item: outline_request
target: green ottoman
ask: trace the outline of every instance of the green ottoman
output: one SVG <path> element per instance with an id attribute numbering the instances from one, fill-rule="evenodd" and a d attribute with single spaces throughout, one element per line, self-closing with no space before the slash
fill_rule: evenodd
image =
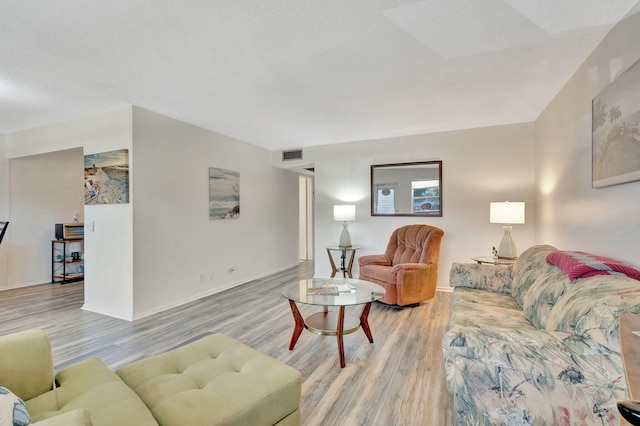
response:
<path id="1" fill-rule="evenodd" d="M 117 373 L 127 385 L 136 392 L 150 410 L 159 424 L 167 426 L 190 425 L 300 425 L 301 375 L 298 371 L 227 336 L 216 334 L 168 352 L 132 363 L 119 369 Z"/>

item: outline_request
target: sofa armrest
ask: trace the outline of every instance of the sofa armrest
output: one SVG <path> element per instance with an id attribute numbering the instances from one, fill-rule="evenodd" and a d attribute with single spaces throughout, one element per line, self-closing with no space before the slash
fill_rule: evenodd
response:
<path id="1" fill-rule="evenodd" d="M 54 372 L 52 352 L 48 336 L 41 330 L 29 330 L 0 337 L 0 382 L 25 401 L 47 392 L 52 389 Z"/>
<path id="2" fill-rule="evenodd" d="M 76 409 L 66 413 L 52 417 L 33 423 L 31 424 L 34 426 L 92 426 L 91 416 L 87 410 L 81 409 Z"/>
<path id="3" fill-rule="evenodd" d="M 391 263 L 387 257 L 383 254 L 377 254 L 373 255 L 368 255 L 362 256 L 358 258 L 359 265 L 360 267 L 368 265 L 374 265 L 391 266 Z"/>
<path id="4" fill-rule="evenodd" d="M 492 265 L 472 263 L 463 263 L 453 262 L 450 272 L 450 287 L 466 287 L 476 289 L 507 293 L 511 292 L 512 273 L 513 265 Z"/>

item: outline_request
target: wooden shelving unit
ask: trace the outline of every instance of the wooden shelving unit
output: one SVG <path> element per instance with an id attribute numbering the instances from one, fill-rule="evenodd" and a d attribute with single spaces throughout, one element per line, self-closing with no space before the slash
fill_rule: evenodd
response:
<path id="1" fill-rule="evenodd" d="M 84 279 L 84 239 L 80 238 L 75 238 L 71 239 L 60 239 L 52 240 L 52 274 L 51 282 L 63 284 L 78 281 Z M 78 254 L 74 258 L 74 253 Z"/>

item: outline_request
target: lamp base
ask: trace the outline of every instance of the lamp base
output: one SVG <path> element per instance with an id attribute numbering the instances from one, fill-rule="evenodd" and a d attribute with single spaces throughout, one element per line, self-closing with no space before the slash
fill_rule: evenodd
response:
<path id="1" fill-rule="evenodd" d="M 348 248 L 352 246 L 351 242 L 351 238 L 347 228 L 347 221 L 343 222 L 343 229 L 341 234 L 340 237 L 339 247 L 342 248 Z"/>
<path id="2" fill-rule="evenodd" d="M 498 253 L 498 259 L 513 260 L 517 260 L 517 251 L 515 243 L 511 236 L 510 232 L 513 226 L 509 225 L 503 225 L 504 232 L 505 232 L 499 246 Z"/>

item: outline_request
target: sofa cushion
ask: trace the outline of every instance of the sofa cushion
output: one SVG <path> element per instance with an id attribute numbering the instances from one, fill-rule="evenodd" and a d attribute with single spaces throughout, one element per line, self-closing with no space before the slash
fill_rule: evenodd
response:
<path id="1" fill-rule="evenodd" d="M 467 339 L 468 334 L 472 336 L 476 335 L 474 330 L 493 326 L 500 324 L 506 327 L 533 328 L 526 320 L 514 299 L 507 293 L 494 292 L 465 287 L 455 287 L 452 297 L 449 323 L 450 328 L 443 338 L 442 343 L 443 352 L 445 356 L 445 370 L 446 380 L 449 391 L 453 391 L 453 383 L 455 360 L 460 354 L 474 354 L 476 344 L 485 345 L 483 340 L 480 344 L 472 338 Z"/>
<path id="2" fill-rule="evenodd" d="M 626 390 L 619 387 L 601 386 L 581 383 L 581 374 L 570 368 L 552 372 L 547 376 L 535 369 L 531 371 L 525 368 L 499 368 L 481 358 L 475 359 L 459 357 L 454 365 L 453 382 L 453 391 L 456 425 L 492 426 L 500 425 L 618 425 L 620 421 L 616 406 L 617 400 L 628 398 Z"/>
<path id="3" fill-rule="evenodd" d="M 567 344 L 575 338 L 571 333 L 548 332 L 531 328 L 527 329 L 504 328 L 487 326 L 483 328 L 459 327 L 446 334 L 453 333 L 457 336 L 449 347 L 444 348 L 445 357 L 453 361 L 458 357 L 473 359 L 494 367 L 522 371 L 548 378 L 559 377 L 571 382 L 611 388 L 625 389 L 626 385 L 620 355 L 600 346 L 601 353 L 593 350 L 593 346 L 581 345 L 579 341 Z M 573 346 L 577 351 L 569 350 Z"/>
<path id="4" fill-rule="evenodd" d="M 218 334 L 209 336 L 180 348 L 130 364 L 116 371 L 120 376 L 143 400 L 153 413 L 160 424 L 165 426 L 210 424 L 223 425 L 272 425 L 297 412 L 300 403 L 301 376 L 298 371 L 227 336 Z"/>
<path id="5" fill-rule="evenodd" d="M 546 263 L 546 258 L 549 253 L 558 250 L 554 247 L 549 245 L 538 245 L 525 250 L 520 256 L 513 267 L 512 274 L 511 293 L 514 298 L 521 308 L 524 306 L 524 297 L 537 278 L 542 274 L 549 274 L 555 267 Z"/>
<path id="6" fill-rule="evenodd" d="M 546 326 L 546 330 L 572 333 L 583 339 L 590 339 L 616 352 L 620 352 L 619 321 L 619 314 L 624 312 L 635 313 L 640 313 L 640 283 L 633 279 L 625 277 L 604 275 L 599 275 L 574 283 L 557 302 L 551 311 Z"/>
<path id="7" fill-rule="evenodd" d="M 451 392 L 455 389 L 455 377 L 460 374 L 467 375 L 471 373 L 456 370 L 462 360 L 468 360 L 474 364 L 483 364 L 485 369 L 508 370 L 517 371 L 531 375 L 541 381 L 559 379 L 583 386 L 595 386 L 599 388 L 625 390 L 626 384 L 619 354 L 599 345 L 595 342 L 581 339 L 570 333 L 548 332 L 531 327 L 514 328 L 487 325 L 481 327 L 455 326 L 447 332 L 443 340 L 443 349 L 447 386 Z"/>
<path id="8" fill-rule="evenodd" d="M 464 287 L 487 290 L 494 292 L 511 293 L 511 286 L 513 265 L 493 265 L 473 263 L 464 263 L 454 262 L 450 270 L 449 281 L 450 286 L 455 287 Z"/>
<path id="9" fill-rule="evenodd" d="M 157 425 L 156 421 L 138 396 L 112 371 L 97 358 L 91 358 L 63 369 L 56 374 L 56 388 L 25 402 L 34 422 L 53 417 L 78 409 L 84 409 L 90 413 L 93 426 L 105 426 L 130 424 L 141 425 Z"/>
<path id="10" fill-rule="evenodd" d="M 507 293 L 498 293 L 483 291 L 485 290 L 463 287 L 457 287 L 453 293 L 451 300 L 451 312 L 468 311 L 474 316 L 479 315 L 487 308 L 490 310 L 494 308 L 502 308 L 520 311 L 519 307 L 511 295 Z M 477 318 L 473 321 L 476 323 L 484 318 Z"/>
<path id="11" fill-rule="evenodd" d="M 527 292 L 523 295 L 523 309 L 525 317 L 538 329 L 544 329 L 548 318 L 552 309 L 558 300 L 572 285 L 564 272 L 557 268 L 546 268 L 541 270 L 540 276 L 535 279 Z"/>
<path id="12" fill-rule="evenodd" d="M 0 385 L 0 426 L 25 426 L 30 424 L 30 417 L 24 402 L 17 396 L 4 386 Z"/>
<path id="13" fill-rule="evenodd" d="M 532 329 L 534 328 L 524 316 L 523 312 L 517 305 L 511 296 L 506 293 L 497 293 L 461 287 L 463 288 L 456 288 L 452 300 L 452 305 L 450 317 L 450 324 L 452 328 L 460 326 L 468 327 L 483 328 L 488 326 L 506 328 Z"/>
<path id="14" fill-rule="evenodd" d="M 93 426 L 90 414 L 87 410 L 81 409 L 76 409 L 65 413 L 39 421 L 33 426 Z"/>

